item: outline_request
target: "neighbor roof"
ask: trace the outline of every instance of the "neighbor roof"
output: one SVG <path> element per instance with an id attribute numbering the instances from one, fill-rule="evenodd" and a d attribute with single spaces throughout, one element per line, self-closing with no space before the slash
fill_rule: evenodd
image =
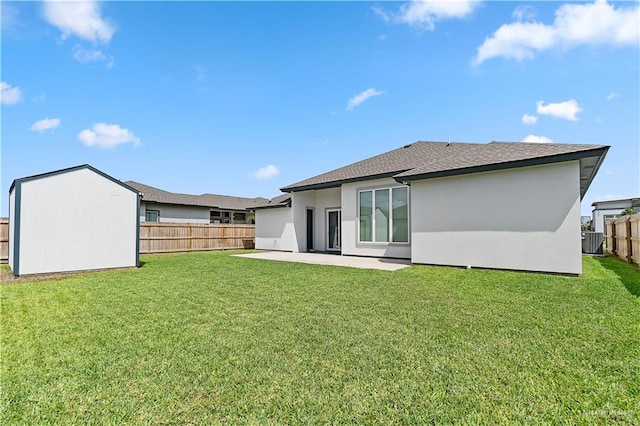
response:
<path id="1" fill-rule="evenodd" d="M 596 206 L 601 204 L 616 203 L 624 202 L 635 203 L 640 202 L 640 198 L 636 197 L 637 198 L 618 199 L 612 200 L 596 201 L 592 203 L 592 206 Z"/>
<path id="2" fill-rule="evenodd" d="M 143 194 L 142 201 L 170 204 L 224 209 L 229 210 L 252 210 L 258 205 L 270 201 L 265 198 L 260 197 L 254 198 L 248 198 L 233 196 L 213 194 L 189 195 L 191 194 L 174 193 L 166 191 L 150 186 L 133 181 L 127 181 L 126 184 L 135 188 Z"/>
<path id="3" fill-rule="evenodd" d="M 414 180 L 488 171 L 575 160 L 580 160 L 581 178 L 581 197 L 586 192 L 609 147 L 602 145 L 510 142 L 492 142 L 487 144 L 442 142 L 416 142 L 402 147 L 302 181 L 285 187 L 280 190 L 287 192 L 336 187 L 345 183 L 385 177 L 394 177 L 397 181 L 407 183 Z"/>
<path id="4" fill-rule="evenodd" d="M 255 206 L 256 209 L 270 208 L 275 207 L 290 207 L 291 203 L 291 194 L 286 193 L 273 198 L 270 200 L 266 200 L 266 202 Z"/>

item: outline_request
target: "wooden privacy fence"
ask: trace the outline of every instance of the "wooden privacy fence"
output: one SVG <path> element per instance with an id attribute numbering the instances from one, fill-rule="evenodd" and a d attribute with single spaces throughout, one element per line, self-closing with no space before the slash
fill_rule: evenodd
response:
<path id="1" fill-rule="evenodd" d="M 255 234 L 255 226 L 246 224 L 204 224 L 182 223 L 147 223 L 140 223 L 140 245 L 139 250 L 140 254 L 220 250 L 254 248 Z"/>
<path id="2" fill-rule="evenodd" d="M 9 223 L 8 219 L 4 218 L 0 218 L 0 263 L 8 263 L 8 250 L 9 246 L 8 244 L 9 228 Z"/>
<path id="3" fill-rule="evenodd" d="M 255 236 L 255 226 L 246 224 L 203 224 L 181 223 L 154 223 L 142 222 L 140 226 L 140 241 L 139 250 L 141 254 L 181 252 L 254 248 Z M 8 263 L 8 247 L 9 223 L 8 219 L 0 218 L 0 263 Z"/>
<path id="4" fill-rule="evenodd" d="M 607 251 L 617 256 L 630 263 L 634 263 L 640 266 L 640 213 L 630 216 L 623 216 L 606 221 L 607 234 L 606 239 Z"/>

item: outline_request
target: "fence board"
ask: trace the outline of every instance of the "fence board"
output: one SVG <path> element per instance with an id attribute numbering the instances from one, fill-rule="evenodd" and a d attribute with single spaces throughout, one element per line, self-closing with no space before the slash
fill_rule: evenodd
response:
<path id="1" fill-rule="evenodd" d="M 9 226 L 9 220 L 3 217 L 0 221 L 0 263 L 8 263 L 8 252 L 9 244 L 8 246 Z"/>
<path id="2" fill-rule="evenodd" d="M 177 223 L 150 223 L 146 222 L 140 224 L 140 253 L 144 254 L 218 250 L 253 248 L 255 239 L 255 226 L 244 224 L 199 224 Z"/>
<path id="3" fill-rule="evenodd" d="M 640 213 L 629 216 L 622 216 L 615 219 L 611 219 L 606 222 L 607 232 L 607 251 L 630 263 L 640 265 Z"/>

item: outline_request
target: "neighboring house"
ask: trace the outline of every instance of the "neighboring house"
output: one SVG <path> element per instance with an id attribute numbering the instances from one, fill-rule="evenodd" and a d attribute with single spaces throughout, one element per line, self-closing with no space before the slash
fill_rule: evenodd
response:
<path id="1" fill-rule="evenodd" d="M 139 194 L 137 190 L 88 165 L 74 167 L 14 180 L 9 191 L 9 265 L 14 275 L 23 275 L 138 266 L 139 220 Z"/>
<path id="2" fill-rule="evenodd" d="M 288 194 L 256 207 L 256 248 L 301 252 L 314 250 L 361 256 L 404 258 L 418 264 L 434 264 L 581 274 L 581 262 L 580 203 L 610 147 L 595 145 L 515 143 L 492 142 L 488 144 L 417 142 L 282 188 Z"/>
<path id="3" fill-rule="evenodd" d="M 239 224 L 252 223 L 254 207 L 269 201 L 264 198 L 246 198 L 233 196 L 210 194 L 194 195 L 169 192 L 133 181 L 127 181 L 126 184 L 143 193 L 140 212 L 140 221 L 153 222 L 198 223 L 220 223 Z"/>
<path id="4" fill-rule="evenodd" d="M 587 231 L 591 229 L 591 220 L 592 220 L 591 216 L 581 216 L 581 228 L 583 231 Z"/>
<path id="5" fill-rule="evenodd" d="M 597 201 L 591 204 L 593 208 L 592 215 L 592 229 L 596 232 L 600 232 L 606 234 L 606 228 L 605 224 L 606 220 L 617 217 L 625 208 L 631 208 L 640 213 L 640 198 L 631 198 L 629 199 L 625 199 L 602 201 Z"/>

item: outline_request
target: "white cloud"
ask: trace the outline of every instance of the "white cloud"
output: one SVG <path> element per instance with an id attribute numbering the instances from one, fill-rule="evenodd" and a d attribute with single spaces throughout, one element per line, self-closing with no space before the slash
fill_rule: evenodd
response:
<path id="1" fill-rule="evenodd" d="M 471 14 L 481 2 L 477 0 L 413 0 L 402 5 L 398 12 L 391 12 L 386 10 L 379 6 L 373 8 L 374 12 L 387 22 L 402 23 L 430 30 L 434 30 L 436 21 L 454 18 L 463 18 Z"/>
<path id="2" fill-rule="evenodd" d="M 22 93 L 20 87 L 14 87 L 4 81 L 0 82 L 0 101 L 2 104 L 9 105 L 16 104 L 22 100 Z"/>
<path id="3" fill-rule="evenodd" d="M 279 174 L 279 170 L 275 165 L 271 164 L 261 168 L 254 173 L 250 174 L 254 177 L 258 179 L 266 179 L 277 176 Z"/>
<path id="4" fill-rule="evenodd" d="M 553 140 L 547 137 L 543 136 L 538 136 L 530 134 L 522 140 L 522 142 L 531 143 L 551 143 L 554 141 Z"/>
<path id="5" fill-rule="evenodd" d="M 62 38 L 65 39 L 72 35 L 88 41 L 95 42 L 108 43 L 117 29 L 102 17 L 99 3 L 93 0 L 81 1 L 64 1 L 48 0 L 43 3 L 43 12 L 45 20 L 50 24 L 58 28 L 62 33 Z"/>
<path id="6" fill-rule="evenodd" d="M 537 113 L 543 115 L 549 115 L 553 117 L 574 121 L 578 120 L 577 113 L 584 111 L 575 100 L 572 99 L 567 101 L 556 103 L 550 103 L 544 106 L 544 101 L 539 101 L 536 103 L 537 107 Z"/>
<path id="7" fill-rule="evenodd" d="M 538 119 L 538 117 L 534 115 L 524 114 L 522 117 L 522 122 L 525 124 L 533 124 L 537 123 Z"/>
<path id="8" fill-rule="evenodd" d="M 60 126 L 61 120 L 56 118 L 56 119 L 45 118 L 36 122 L 29 128 L 33 131 L 41 132 L 41 133 L 47 130 L 52 130 Z"/>
<path id="9" fill-rule="evenodd" d="M 612 100 L 618 98 L 620 96 L 619 94 L 614 92 L 610 92 L 610 93 L 606 98 L 606 100 Z"/>
<path id="10" fill-rule="evenodd" d="M 81 63 L 86 63 L 99 61 L 103 61 L 107 59 L 107 57 L 102 51 L 94 49 L 92 50 L 87 50 L 83 48 L 76 44 L 73 49 L 73 58 L 77 61 Z"/>
<path id="11" fill-rule="evenodd" d="M 374 88 L 370 88 L 356 95 L 349 100 L 347 105 L 346 110 L 350 111 L 368 99 L 372 97 L 381 95 L 384 92 L 379 91 Z"/>
<path id="12" fill-rule="evenodd" d="M 129 143 L 136 147 L 142 145 L 140 139 L 133 134 L 130 130 L 123 128 L 116 124 L 97 123 L 90 129 L 85 129 L 78 134 L 78 139 L 87 146 L 96 146 L 102 148 L 113 148 L 121 144 Z"/>
<path id="13" fill-rule="evenodd" d="M 478 65 L 487 60 L 496 57 L 503 57 L 518 60 L 533 59 L 536 53 L 555 48 L 567 49 L 581 45 L 611 45 L 616 47 L 638 45 L 640 38 L 640 6 L 615 8 L 604 0 L 597 0 L 592 4 L 566 4 L 557 9 L 553 24 L 549 25 L 538 22 L 516 22 L 502 25 L 492 36 L 485 39 L 472 63 Z M 513 12 L 517 20 L 520 13 Z"/>
<path id="14" fill-rule="evenodd" d="M 536 12 L 534 8 L 528 5 L 517 6 L 512 15 L 517 21 L 527 21 L 532 19 L 536 17 Z"/>

